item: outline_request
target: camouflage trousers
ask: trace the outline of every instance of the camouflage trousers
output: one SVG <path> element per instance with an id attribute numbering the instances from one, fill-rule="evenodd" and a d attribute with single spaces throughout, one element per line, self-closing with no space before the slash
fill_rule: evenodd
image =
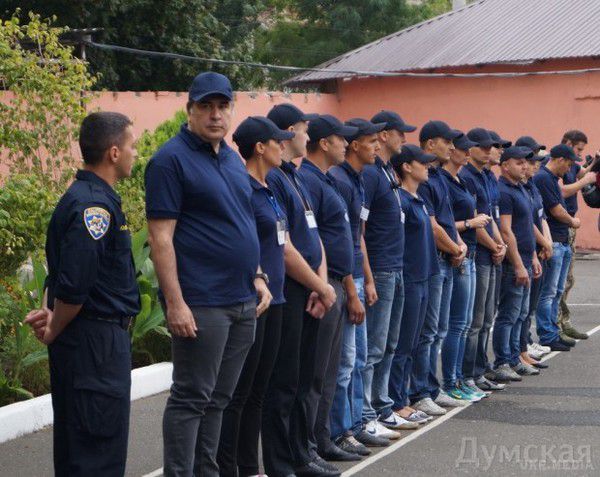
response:
<path id="1" fill-rule="evenodd" d="M 573 254 L 566 280 L 564 292 L 562 295 L 559 305 L 558 316 L 558 321 L 559 327 L 563 330 L 572 327 L 570 311 L 567 305 L 567 301 L 570 290 L 574 287 L 574 277 L 573 273 L 575 260 L 575 249 L 576 229 L 572 228 L 569 228 L 569 244 Z"/>

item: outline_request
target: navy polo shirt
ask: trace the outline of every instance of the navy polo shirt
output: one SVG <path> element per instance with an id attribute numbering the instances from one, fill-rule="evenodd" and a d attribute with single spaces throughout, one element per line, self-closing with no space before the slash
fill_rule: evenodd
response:
<path id="1" fill-rule="evenodd" d="M 48 292 L 48 307 L 53 310 L 55 298 L 69 304 L 82 305 L 80 315 L 121 318 L 135 316 L 140 312 L 140 300 L 131 248 L 131 235 L 121 208 L 121 199 L 111 186 L 91 171 L 79 170 L 76 175 L 76 179 L 61 198 L 52 215 L 47 232 L 46 251 L 48 274 L 45 285 Z"/>
<path id="2" fill-rule="evenodd" d="M 404 223 L 398 184 L 396 183 L 390 166 L 385 164 L 378 156 L 374 165 L 366 165 L 362 172 L 365 188 L 365 207 L 370 210 L 365 229 L 365 241 L 371 267 L 373 271 L 400 271 L 403 266 L 404 242 Z"/>
<path id="3" fill-rule="evenodd" d="M 250 183 L 252 187 L 252 202 L 260 246 L 260 263 L 262 271 L 269 276 L 269 289 L 273 297 L 271 304 L 280 304 L 285 302 L 283 291 L 285 271 L 284 260 L 284 244 L 280 244 L 278 240 L 277 225 L 279 221 L 286 223 L 286 216 L 271 191 L 249 175 Z"/>
<path id="4" fill-rule="evenodd" d="M 418 193 L 424 202 L 429 212 L 429 216 L 434 216 L 439 225 L 443 227 L 446 232 L 453 241 L 457 242 L 458 236 L 447 183 L 442 174 L 440 167 L 429 167 L 429 180 L 421 184 L 418 189 Z"/>
<path id="5" fill-rule="evenodd" d="M 287 217 L 290 236 L 292 243 L 313 270 L 317 270 L 322 261 L 322 251 L 318 228 L 309 228 L 305 214 L 307 210 L 312 210 L 311 200 L 303 182 L 298 173 L 295 165 L 291 162 L 283 162 L 280 168 L 272 169 L 267 176 L 267 184 Z"/>
<path id="6" fill-rule="evenodd" d="M 563 184 L 568 185 L 577 182 L 577 174 L 581 171 L 581 167 L 578 163 L 573 163 L 570 169 L 564 174 L 563 179 Z M 574 217 L 578 210 L 578 201 L 577 199 L 578 193 L 577 193 L 565 198 L 566 209 L 569 214 Z"/>
<path id="7" fill-rule="evenodd" d="M 469 191 L 463 181 L 459 177 L 456 181 L 449 172 L 444 169 L 440 169 L 440 172 L 448 187 L 448 188 L 454 219 L 458 222 L 474 218 L 476 207 L 476 199 L 473 194 Z M 469 252 L 473 252 L 477 245 L 475 228 L 471 228 L 460 233 L 462 239 L 468 248 Z"/>
<path id="8" fill-rule="evenodd" d="M 354 249 L 354 255 L 353 278 L 360 278 L 364 276 L 363 265 L 363 254 L 361 248 L 362 222 L 360 218 L 361 209 L 364 205 L 365 197 L 364 185 L 362 175 L 354 170 L 349 163 L 345 162 L 340 165 L 333 167 L 329 172 L 335 179 L 340 193 L 346 203 L 350 220 L 350 224 Z"/>
<path id="9" fill-rule="evenodd" d="M 205 142 L 184 124 L 177 135 L 165 143 L 150 160 L 146 169 L 146 212 L 148 219 L 177 219 L 173 240 L 176 255 L 178 276 L 185 302 L 192 306 L 229 306 L 255 299 L 256 295 L 254 280 L 259 262 L 259 245 L 251 198 L 252 192 L 247 172 L 239 156 L 223 140 L 217 155 L 209 143 Z"/>
<path id="10" fill-rule="evenodd" d="M 565 200 L 562 194 L 558 179 L 544 164 L 533 178 L 533 182 L 537 187 L 542 197 L 544 207 L 553 242 L 568 243 L 569 229 L 568 224 L 561 222 L 554 218 L 550 212 L 552 208 L 559 204 L 566 208 Z"/>
<path id="11" fill-rule="evenodd" d="M 488 188 L 490 196 L 490 200 L 493 212 L 492 216 L 496 223 L 498 227 L 500 226 L 499 213 L 499 201 L 498 180 L 496 176 L 492 170 L 485 168 L 483 172 L 487 180 Z"/>
<path id="12" fill-rule="evenodd" d="M 512 223 L 511 228 L 516 238 L 518 250 L 525 267 L 529 268 L 532 263 L 532 256 L 535 250 L 536 243 L 533 228 L 534 228 L 530 197 L 521 184 L 513 184 L 501 176 L 498 182 L 500 215 L 512 215 Z"/>
<path id="13" fill-rule="evenodd" d="M 323 173 L 319 168 L 307 159 L 304 159 L 299 170 L 299 174 L 303 179 L 310 196 L 313 205 L 319 232 L 326 254 L 328 271 L 339 278 L 352 274 L 354 263 L 354 251 L 348 211 L 344 200 L 338 190 L 334 179 L 331 175 Z"/>
<path id="14" fill-rule="evenodd" d="M 476 167 L 468 163 L 459 170 L 459 176 L 471 194 L 475 196 L 476 200 L 476 208 L 478 213 L 483 213 L 493 218 L 493 212 L 491 200 L 486 177 L 483 172 L 480 172 Z M 476 251 L 476 264 L 489 265 L 493 264 L 491 250 L 477 242 Z M 492 220 L 484 227 L 490 237 L 494 238 L 493 231 Z"/>
<path id="15" fill-rule="evenodd" d="M 536 185 L 534 184 L 533 179 L 530 178 L 523 186 L 528 193 L 531 200 L 532 211 L 532 215 L 534 223 L 539 231 L 543 233 L 542 221 L 547 218 L 544 210 L 542 197 Z"/>
<path id="16" fill-rule="evenodd" d="M 402 205 L 405 215 L 405 246 L 403 276 L 405 282 L 418 282 L 426 280 L 439 273 L 439 265 L 433 233 L 432 226 L 427 207 L 420 197 L 416 197 L 404 189 L 400 189 L 400 193 Z"/>

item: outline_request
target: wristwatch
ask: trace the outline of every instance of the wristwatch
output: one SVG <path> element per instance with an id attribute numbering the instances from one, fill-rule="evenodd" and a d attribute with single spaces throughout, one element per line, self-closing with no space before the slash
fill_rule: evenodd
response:
<path id="1" fill-rule="evenodd" d="M 269 279 L 268 274 L 260 272 L 262 273 L 258 273 L 255 275 L 255 279 L 259 278 L 263 280 L 268 286 L 269 282 Z"/>
<path id="2" fill-rule="evenodd" d="M 468 220 L 464 220 L 464 225 L 467 230 L 471 229 L 471 225 L 470 225 Z"/>

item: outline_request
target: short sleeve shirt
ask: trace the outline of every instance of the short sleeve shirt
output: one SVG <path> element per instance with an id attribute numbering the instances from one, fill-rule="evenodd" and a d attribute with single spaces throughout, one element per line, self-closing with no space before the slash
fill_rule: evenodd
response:
<path id="1" fill-rule="evenodd" d="M 237 153 L 222 140 L 218 153 L 184 124 L 179 133 L 162 146 L 148 163 L 145 176 L 146 192 L 146 212 L 148 219 L 173 219 L 177 221 L 173 239 L 176 257 L 178 277 L 185 303 L 192 306 L 229 306 L 257 299 L 253 281 L 259 264 L 259 245 L 252 203 L 252 190 L 245 167 Z"/>
<path id="2" fill-rule="evenodd" d="M 574 163 L 571 167 L 563 177 L 563 184 L 568 185 L 577 182 L 577 175 L 581 169 L 581 165 Z M 577 193 L 565 198 L 566 209 L 569 214 L 574 217 L 578 210 L 578 193 Z"/>
<path id="3" fill-rule="evenodd" d="M 531 201 L 528 194 L 521 184 L 513 184 L 501 176 L 498 182 L 500 215 L 512 215 L 511 228 L 516 238 L 518 251 L 525 267 L 530 267 L 532 263 L 532 259 L 535 248 L 535 240 L 533 219 L 531 205 Z"/>
<path id="4" fill-rule="evenodd" d="M 455 180 L 448 171 L 441 169 L 440 172 L 448 187 L 450 200 L 455 221 L 462 221 L 471 219 L 475 216 L 476 204 L 476 197 L 468 189 L 460 177 Z M 471 228 L 459 233 L 462 239 L 468 248 L 469 252 L 475 251 L 477 242 L 475 229 Z"/>
<path id="5" fill-rule="evenodd" d="M 55 298 L 69 304 L 82 305 L 80 314 L 109 318 L 121 318 L 135 316 L 140 310 L 140 299 L 131 247 L 131 235 L 121 208 L 121 199 L 111 186 L 92 171 L 77 171 L 76 179 L 61 198 L 52 215 L 47 232 L 46 249 L 48 272 L 46 283 L 49 307 L 53 308 Z"/>
<path id="6" fill-rule="evenodd" d="M 550 211 L 552 209 L 559 204 L 566 208 L 566 206 L 557 177 L 544 165 L 543 165 L 533 178 L 533 182 L 537 187 L 541 195 L 552 239 L 555 242 L 568 243 L 569 228 L 568 224 L 563 223 L 554 218 Z"/>
<path id="7" fill-rule="evenodd" d="M 324 173 L 308 159 L 304 159 L 298 173 L 303 179 L 310 196 L 313 205 L 319 232 L 327 258 L 327 266 L 330 273 L 342 277 L 352 274 L 354 262 L 354 251 L 349 216 L 346 204 L 339 192 L 334 178 L 328 174 Z"/>
<path id="8" fill-rule="evenodd" d="M 281 304 L 285 302 L 283 291 L 285 273 L 284 258 L 284 243 L 278 235 L 278 223 L 285 229 L 287 220 L 284 213 L 271 191 L 249 175 L 250 182 L 253 190 L 252 201 L 260 245 L 260 263 L 262 271 L 269 276 L 269 289 L 273 297 L 271 304 Z"/>
<path id="9" fill-rule="evenodd" d="M 418 187 L 418 193 L 424 202 L 428 210 L 430 216 L 435 216 L 436 220 L 454 242 L 458 241 L 458 233 L 455 224 L 455 220 L 450 199 L 450 195 L 447 183 L 443 178 L 439 167 L 429 167 L 429 179 Z"/>
<path id="10" fill-rule="evenodd" d="M 484 169 L 483 172 L 487 180 L 488 188 L 490 195 L 490 199 L 492 207 L 493 215 L 493 219 L 495 220 L 498 227 L 500 226 L 499 199 L 498 184 L 498 180 L 496 176 L 492 170 L 488 169 Z"/>
<path id="11" fill-rule="evenodd" d="M 329 172 L 335 179 L 340 193 L 346 203 L 350 220 L 350 224 L 352 236 L 354 252 L 354 257 L 353 278 L 360 278 L 364 276 L 363 267 L 363 254 L 361 248 L 362 225 L 361 212 L 365 203 L 365 195 L 363 179 L 361 174 L 354 170 L 349 163 L 345 162 L 340 165 L 333 167 Z"/>
<path id="12" fill-rule="evenodd" d="M 405 215 L 405 235 L 406 233 L 403 275 L 405 282 L 419 282 L 427 280 L 432 276 L 439 273 L 439 265 L 429 212 L 420 197 L 416 197 L 404 189 L 400 189 L 400 194 Z"/>
<path id="13" fill-rule="evenodd" d="M 376 158 L 375 164 L 365 166 L 362 173 L 365 187 L 365 203 L 369 213 L 365 228 L 365 241 L 370 265 L 373 271 L 400 271 L 403 266 L 404 244 L 404 213 L 401 207 L 401 201 L 398 190 L 399 186 L 389 165 L 384 163 L 380 158 Z"/>

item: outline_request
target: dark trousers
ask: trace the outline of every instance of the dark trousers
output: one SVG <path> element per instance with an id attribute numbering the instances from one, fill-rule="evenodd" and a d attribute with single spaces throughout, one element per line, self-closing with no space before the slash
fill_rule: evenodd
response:
<path id="1" fill-rule="evenodd" d="M 230 403 L 223 412 L 220 443 L 217 458 L 220 475 L 224 477 L 230 477 L 238 475 L 242 477 L 259 474 L 258 449 L 258 444 L 262 418 L 263 401 L 279 349 L 281 334 L 283 304 L 273 305 L 258 318 L 254 343 L 248 354 L 237 385 Z"/>
<path id="2" fill-rule="evenodd" d="M 284 476 L 294 473 L 294 468 L 308 462 L 297 462 L 295 458 L 297 449 L 291 449 L 296 442 L 308 443 L 308 420 L 306 409 L 300 406 L 296 399 L 299 389 L 305 389 L 311 384 L 314 373 L 314 368 L 319 321 L 304 311 L 310 292 L 307 288 L 287 276 L 283 290 L 287 302 L 283 306 L 282 330 L 280 347 L 263 406 L 262 444 L 265 470 L 270 477 Z"/>
<path id="3" fill-rule="evenodd" d="M 527 352 L 527 345 L 533 343 L 530 330 L 532 319 L 535 317 L 541 289 L 542 277 L 536 279 L 532 279 L 528 314 L 522 325 L 520 342 L 521 348 L 521 352 Z"/>
<path id="4" fill-rule="evenodd" d="M 315 360 L 315 373 L 308 393 L 305 397 L 309 420 L 312 425 L 312 433 L 309 428 L 308 454 L 303 454 L 304 446 L 298 446 L 302 460 L 316 457 L 315 452 L 326 452 L 332 445 L 331 438 L 330 413 L 336 388 L 337 376 L 341 358 L 341 350 L 343 326 L 343 320 L 347 320 L 345 291 L 340 280 L 330 278 L 329 282 L 335 290 L 337 297 L 336 302 L 323 318 L 320 323 L 317 338 L 317 346 Z"/>
<path id="5" fill-rule="evenodd" d="M 56 477 L 68 477 L 98 475 L 113 477 L 123 476 L 125 472 L 129 425 L 131 374 L 131 357 L 130 338 L 126 329 L 115 323 L 96 321 L 76 317 L 49 347 L 49 358 L 52 401 L 54 416 L 54 468 Z"/>
<path id="6" fill-rule="evenodd" d="M 191 307 L 197 327 L 196 338 L 173 337 L 172 344 L 173 370 L 173 382 L 163 418 L 164 462 L 164 477 L 215 477 L 220 475 L 216 459 L 220 434 L 222 413 L 232 396 L 247 354 L 254 340 L 256 320 L 256 301 L 227 307 Z"/>

